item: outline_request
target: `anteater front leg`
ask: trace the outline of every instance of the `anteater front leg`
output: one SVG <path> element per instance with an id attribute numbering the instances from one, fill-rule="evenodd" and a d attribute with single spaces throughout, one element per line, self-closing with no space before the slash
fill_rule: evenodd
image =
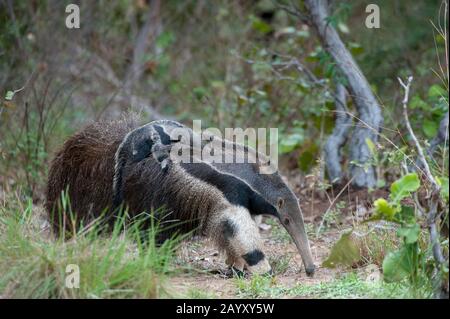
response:
<path id="1" fill-rule="evenodd" d="M 263 274 L 271 272 L 271 267 L 263 251 L 263 245 L 258 228 L 246 209 L 239 207 L 233 207 L 221 212 L 220 216 L 217 216 L 215 223 L 211 228 L 212 232 L 212 236 L 216 241 L 220 249 L 225 251 L 227 256 L 226 262 L 230 266 L 240 271 L 247 270 L 251 273 Z"/>

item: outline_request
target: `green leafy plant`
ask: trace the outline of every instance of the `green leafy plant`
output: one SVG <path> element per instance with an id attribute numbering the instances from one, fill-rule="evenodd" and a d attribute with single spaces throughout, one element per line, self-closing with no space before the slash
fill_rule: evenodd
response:
<path id="1" fill-rule="evenodd" d="M 411 207 L 402 205 L 401 201 L 407 197 L 410 197 L 412 192 L 414 192 L 418 190 L 420 186 L 420 181 L 416 173 L 411 173 L 402 177 L 398 180 L 391 184 L 390 191 L 389 201 L 383 198 L 376 199 L 374 203 L 375 213 L 370 220 L 377 220 L 381 219 L 402 224 L 408 224 L 415 221 L 414 212 Z"/>
<path id="2" fill-rule="evenodd" d="M 415 207 L 405 204 L 405 200 L 412 199 L 413 193 L 419 190 L 421 184 L 417 173 L 409 173 L 392 183 L 390 187 L 390 193 L 388 198 L 379 198 L 374 201 L 374 215 L 363 223 L 382 221 L 392 223 L 396 226 L 396 236 L 398 237 L 400 245 L 387 252 L 382 262 L 382 266 L 384 281 L 390 283 L 395 283 L 408 282 L 412 288 L 413 292 L 417 292 L 419 288 L 425 288 L 426 292 L 431 287 L 430 264 L 432 261 L 430 251 L 421 230 L 420 220 L 417 216 Z M 323 264 L 324 267 L 333 268 L 340 265 L 349 267 L 358 263 L 361 258 L 361 252 L 357 242 L 352 234 L 353 230 L 343 234 L 339 240 L 332 248 L 329 256 Z"/>
<path id="3" fill-rule="evenodd" d="M 415 208 L 401 204 L 403 200 L 412 196 L 412 193 L 418 190 L 420 186 L 420 182 L 417 173 L 410 173 L 403 176 L 392 184 L 391 183 L 389 199 L 380 198 L 374 201 L 374 207 L 375 213 L 370 220 L 384 220 L 398 224 L 397 235 L 402 240 L 402 245 L 396 250 L 392 251 L 385 256 L 382 266 L 385 282 L 398 282 L 404 280 L 408 280 L 412 285 L 412 287 L 416 287 L 420 284 L 423 284 L 422 279 L 424 279 L 427 255 L 427 251 L 421 248 L 419 244 L 421 228 L 416 217 Z"/>

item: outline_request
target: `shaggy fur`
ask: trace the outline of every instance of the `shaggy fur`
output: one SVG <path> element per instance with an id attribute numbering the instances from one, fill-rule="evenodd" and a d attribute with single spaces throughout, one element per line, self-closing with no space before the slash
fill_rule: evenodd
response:
<path id="1" fill-rule="evenodd" d="M 54 157 L 50 166 L 46 194 L 46 209 L 50 216 L 55 231 L 60 232 L 63 228 L 72 232 L 81 224 L 85 224 L 94 218 L 100 216 L 105 209 L 109 207 L 112 201 L 112 190 L 116 151 L 122 140 L 127 133 L 138 126 L 137 117 L 131 116 L 126 119 L 111 122 L 95 123 L 88 126 L 68 139 Z M 67 210 L 62 216 L 58 213 L 63 211 L 60 200 L 62 191 L 67 191 L 71 204 L 70 210 L 77 220 L 76 226 L 69 219 Z"/>
<path id="2" fill-rule="evenodd" d="M 225 251 L 227 255 L 227 263 L 241 270 L 245 267 L 253 272 L 266 272 L 271 270 L 266 258 L 260 258 L 257 263 L 248 264 L 243 257 L 252 255 L 254 251 L 262 251 L 262 245 L 258 230 L 246 207 L 271 206 L 261 197 L 256 197 L 248 187 L 234 204 L 223 194 L 224 188 L 220 189 L 214 185 L 216 170 L 211 168 L 208 173 L 202 175 L 206 181 L 200 179 L 177 163 L 171 163 L 170 169 L 166 170 L 161 169 L 160 161 L 152 156 L 145 157 L 140 152 L 130 155 L 139 155 L 139 160 L 122 161 L 123 198 L 131 217 L 144 212 L 154 212 L 154 216 L 166 231 L 161 234 L 161 241 L 177 232 L 189 232 L 194 230 L 212 238 L 220 250 Z M 86 224 L 106 211 L 106 217 L 113 217 L 113 177 L 115 172 L 116 154 L 119 147 L 128 133 L 138 127 L 136 119 L 105 123 L 92 124 L 67 140 L 52 162 L 49 175 L 46 208 L 52 218 L 54 228 L 58 231 L 64 228 L 73 232 L 82 224 Z M 72 223 L 66 211 L 62 211 L 59 202 L 60 193 L 67 188 L 71 204 L 71 211 L 77 222 Z M 262 209 L 276 211 L 273 207 Z M 245 185 L 236 180 L 241 188 Z M 114 223 L 114 218 L 109 219 Z"/>

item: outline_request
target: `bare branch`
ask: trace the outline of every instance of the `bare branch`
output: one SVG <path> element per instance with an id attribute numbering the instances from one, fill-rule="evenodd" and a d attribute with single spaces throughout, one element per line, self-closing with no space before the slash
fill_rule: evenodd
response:
<path id="1" fill-rule="evenodd" d="M 428 162 L 427 162 L 422 148 L 411 126 L 407 110 L 407 107 L 409 99 L 409 93 L 411 84 L 413 80 L 413 76 L 409 76 L 405 84 L 399 77 L 398 79 L 399 83 L 400 83 L 404 90 L 404 97 L 402 102 L 403 106 L 403 114 L 405 121 L 406 126 L 408 131 L 412 138 L 416 148 L 418 152 L 419 158 L 424 169 L 425 174 L 429 180 L 436 189 L 440 189 L 440 187 L 433 176 L 430 169 Z"/>
<path id="2" fill-rule="evenodd" d="M 289 14 L 294 16 L 298 18 L 303 22 L 306 24 L 310 24 L 310 20 L 308 15 L 303 12 L 292 3 L 292 1 L 290 5 L 285 5 L 280 3 L 276 1 L 274 1 L 276 7 L 285 11 Z"/>

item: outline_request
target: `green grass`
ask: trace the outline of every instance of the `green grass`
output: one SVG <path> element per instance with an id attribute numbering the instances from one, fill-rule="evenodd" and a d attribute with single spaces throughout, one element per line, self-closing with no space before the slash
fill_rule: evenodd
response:
<path id="1" fill-rule="evenodd" d="M 245 298 L 278 298 L 282 297 L 295 298 L 299 297 L 306 298 L 331 299 L 360 299 L 364 298 L 379 299 L 406 298 L 429 298 L 430 296 L 425 292 L 412 291 L 408 285 L 404 284 L 396 284 L 380 282 L 369 282 L 361 279 L 356 273 L 352 272 L 343 275 L 340 277 L 328 282 L 322 282 L 314 284 L 298 284 L 293 287 L 288 287 L 278 284 L 275 277 L 254 276 L 249 279 L 236 278 L 235 281 L 238 297 Z"/>
<path id="2" fill-rule="evenodd" d="M 240 298 L 279 298 L 286 294 L 287 289 L 277 284 L 276 277 L 265 276 L 257 275 L 253 275 L 250 279 L 242 278 L 238 277 L 234 279 L 237 290 L 237 296 Z"/>
<path id="3" fill-rule="evenodd" d="M 0 297 L 5 298 L 147 298 L 168 297 L 164 284 L 165 277 L 169 272 L 177 240 L 168 240 L 158 248 L 154 241 L 156 229 L 149 232 L 148 242 L 144 245 L 139 239 L 139 233 L 133 225 L 127 227 L 125 232 L 122 222 L 117 222 L 111 234 L 100 235 L 95 227 L 76 235 L 69 240 L 55 239 L 42 229 L 42 220 L 37 219 L 38 209 L 34 207 L 31 200 L 26 200 L 24 204 L 7 200 L 0 208 Z M 66 267 L 71 264 L 78 266 L 80 275 L 79 288 L 66 288 Z"/>
<path id="4" fill-rule="evenodd" d="M 273 257 L 269 257 L 269 262 L 272 267 L 273 272 L 277 275 L 284 274 L 289 268 L 289 264 L 292 257 L 287 255 L 283 255 L 281 256 Z"/>
<path id="5" fill-rule="evenodd" d="M 217 298 L 214 294 L 204 290 L 197 288 L 191 288 L 187 291 L 186 296 L 187 298 L 192 299 L 217 299 Z"/>
<path id="6" fill-rule="evenodd" d="M 406 285 L 398 284 L 390 284 L 382 282 L 368 282 L 362 279 L 355 273 L 348 273 L 339 278 L 329 282 L 324 282 L 311 285 L 299 285 L 293 288 L 288 292 L 292 297 L 299 296 L 314 298 L 335 299 L 355 299 L 368 298 L 381 299 L 404 298 L 413 298 L 414 295 Z"/>

